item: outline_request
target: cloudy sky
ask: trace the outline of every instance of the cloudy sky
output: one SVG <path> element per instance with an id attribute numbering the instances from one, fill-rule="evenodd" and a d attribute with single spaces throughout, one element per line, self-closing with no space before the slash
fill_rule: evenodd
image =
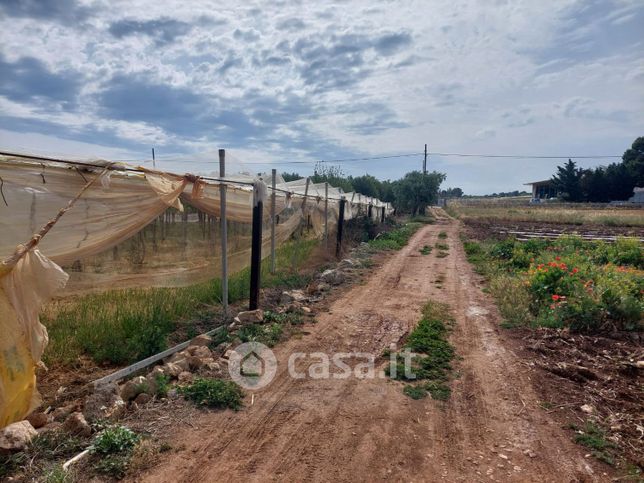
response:
<path id="1" fill-rule="evenodd" d="M 420 152 L 426 142 L 431 152 L 556 155 L 620 155 L 644 129 L 644 3 L 640 0 L 465 0 L 300 2 L 296 1 L 154 1 L 0 0 L 0 148 L 45 154 L 147 160 L 154 145 L 165 169 L 210 173 L 216 148 L 225 147 L 253 171 L 260 171 L 275 163 L 281 171 L 312 172 L 313 164 L 297 162 Z M 463 158 L 431 155 L 428 167 L 447 173 L 447 186 L 459 186 L 471 194 L 520 189 L 525 181 L 548 178 L 558 162 L 546 160 Z M 422 166 L 420 156 L 346 163 L 341 166 L 347 174 L 369 174 L 393 179 Z M 609 159 L 581 161 L 583 167 L 609 163 Z"/>

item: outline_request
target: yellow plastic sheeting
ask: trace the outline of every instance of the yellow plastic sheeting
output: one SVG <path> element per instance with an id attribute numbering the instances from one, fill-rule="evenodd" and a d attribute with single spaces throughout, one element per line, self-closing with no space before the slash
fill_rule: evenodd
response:
<path id="1" fill-rule="evenodd" d="M 59 267 L 35 249 L 25 254 L 14 266 L 0 265 L 0 339 L 0 427 L 25 418 L 41 402 L 36 386 L 35 372 L 48 341 L 46 328 L 40 323 L 38 314 L 42 305 L 48 301 L 54 293 L 64 287 L 69 276 Z"/>

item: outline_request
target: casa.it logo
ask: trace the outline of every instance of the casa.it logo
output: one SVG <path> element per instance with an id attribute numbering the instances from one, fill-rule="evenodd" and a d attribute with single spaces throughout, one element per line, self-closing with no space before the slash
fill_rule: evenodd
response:
<path id="1" fill-rule="evenodd" d="M 258 342 L 247 342 L 236 347 L 229 357 L 229 361 L 228 366 L 230 375 L 233 381 L 243 388 L 250 390 L 255 390 L 260 389 L 266 386 L 272 381 L 276 374 L 277 370 L 277 361 L 275 355 L 267 346 Z"/>

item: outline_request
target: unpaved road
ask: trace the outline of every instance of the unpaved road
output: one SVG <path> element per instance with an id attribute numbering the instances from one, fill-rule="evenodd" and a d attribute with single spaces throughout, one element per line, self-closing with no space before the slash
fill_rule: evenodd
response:
<path id="1" fill-rule="evenodd" d="M 499 316 L 490 298 L 480 290 L 480 278 L 470 269 L 458 237 L 459 223 L 445 217 L 436 224 L 423 227 L 403 250 L 394 254 L 361 285 L 354 286 L 332 304 L 328 313 L 322 313 L 308 334 L 280 345 L 275 351 L 279 365 L 278 374 L 269 386 L 257 392 L 252 407 L 249 400 L 242 411 L 207 412 L 171 438 L 175 447 L 185 445 L 181 451 L 164 454 L 152 471 L 142 476 L 143 481 L 324 481 L 529 481 L 550 482 L 597 481 L 607 478 L 591 467 L 581 448 L 570 442 L 570 436 L 540 408 L 527 371 L 508 346 L 498 329 Z M 449 303 L 457 322 L 450 338 L 460 358 L 450 400 L 444 403 L 427 398 L 415 401 L 402 394 L 402 384 L 386 379 L 292 379 L 285 365 L 291 352 L 372 352 L 378 355 L 392 343 L 399 343 L 420 318 L 420 308 L 430 299 Z M 449 257 L 436 258 L 437 250 L 423 257 L 418 250 L 425 245 L 434 246 L 442 229 L 448 233 Z M 442 289 L 434 282 L 442 276 Z"/>

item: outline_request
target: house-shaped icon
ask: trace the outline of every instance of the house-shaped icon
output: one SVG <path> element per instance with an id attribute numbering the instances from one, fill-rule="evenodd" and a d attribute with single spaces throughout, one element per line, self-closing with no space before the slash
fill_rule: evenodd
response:
<path id="1" fill-rule="evenodd" d="M 253 350 L 252 350 L 241 359 L 240 368 L 240 374 L 245 377 L 255 377 L 259 378 L 263 376 L 265 371 L 265 362 L 263 358 Z"/>

